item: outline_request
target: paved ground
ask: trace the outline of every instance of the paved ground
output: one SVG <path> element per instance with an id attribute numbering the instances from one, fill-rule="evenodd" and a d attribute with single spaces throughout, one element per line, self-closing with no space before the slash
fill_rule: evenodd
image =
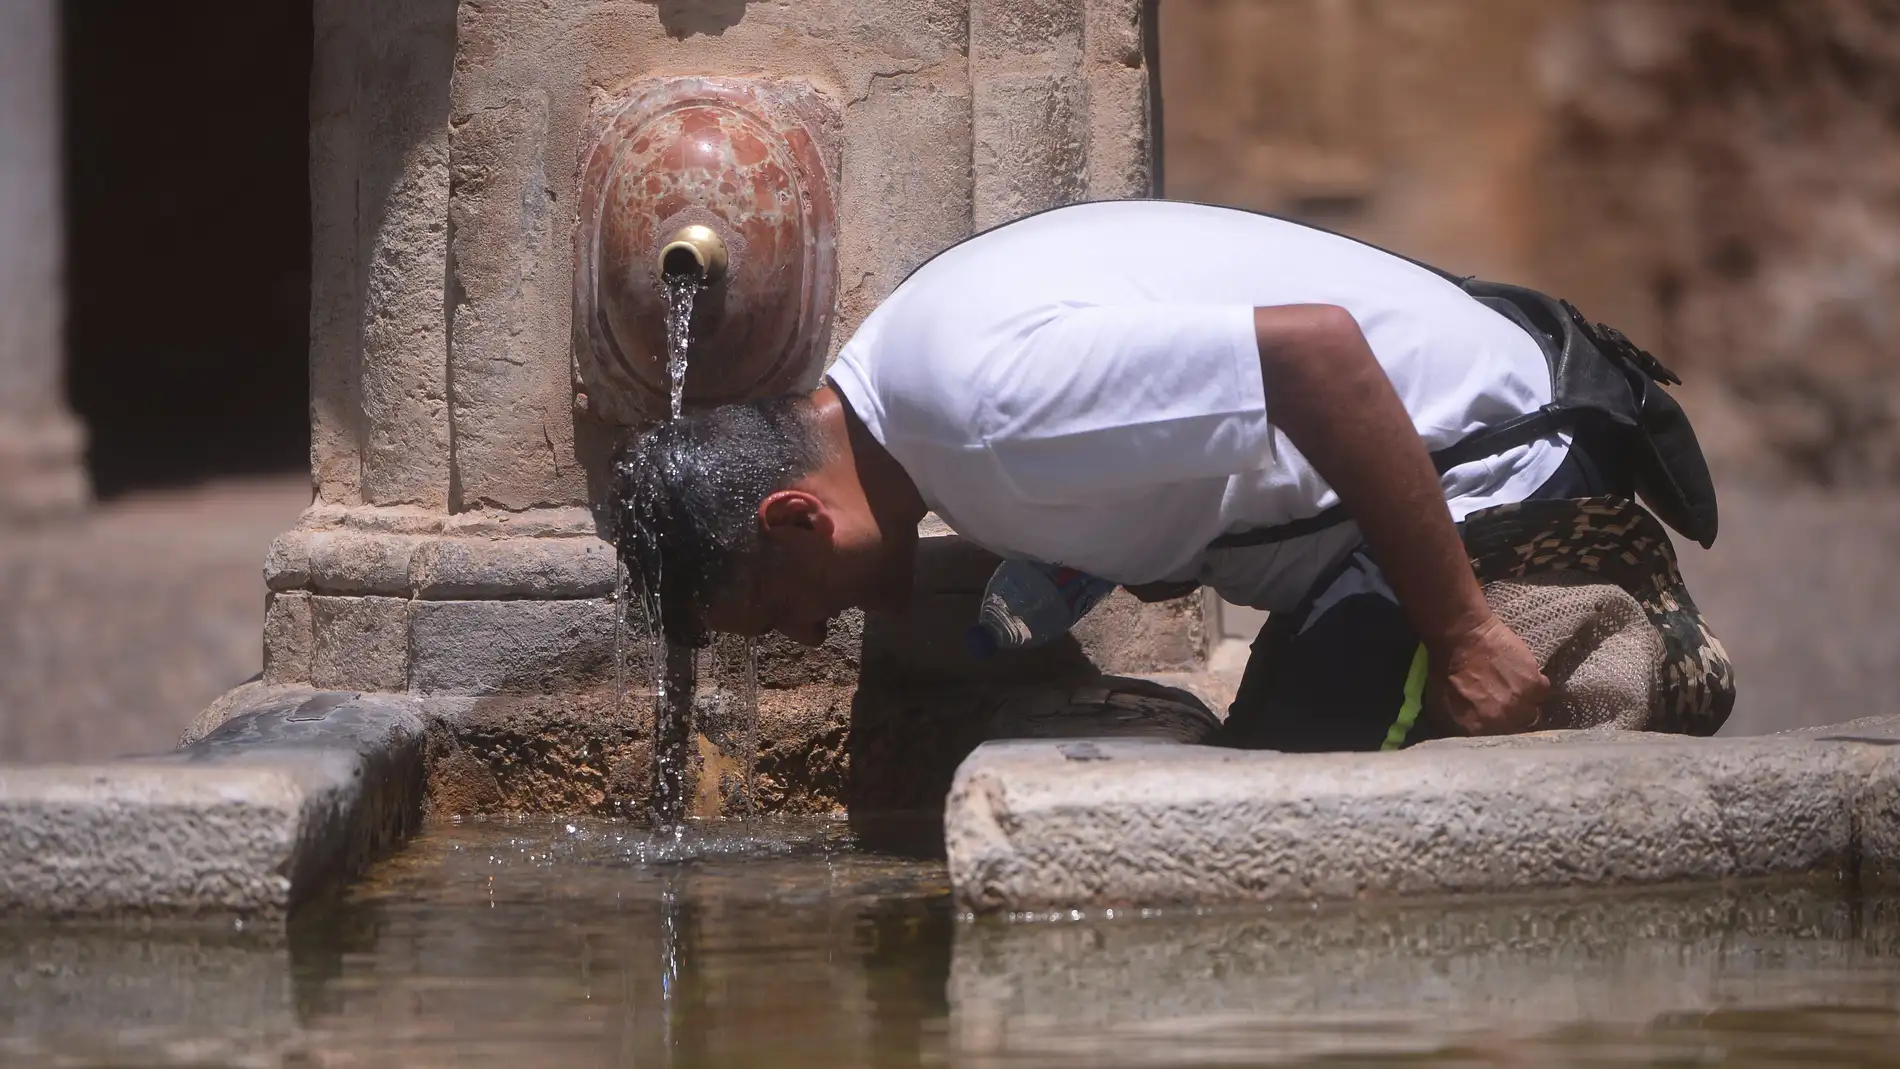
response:
<path id="1" fill-rule="evenodd" d="M 117 500 L 69 528 L 32 533 L 0 532 L 0 761 L 83 760 L 168 749 L 189 721 L 216 696 L 259 670 L 263 589 L 259 568 L 270 538 L 291 526 L 308 497 L 303 478 L 224 482 Z M 1891 558 L 1900 543 L 1900 493 L 1826 494 L 1810 489 L 1783 490 L 1731 480 L 1724 484 L 1724 532 L 1715 551 L 1684 550 L 1684 564 L 1694 591 L 1736 662 L 1741 698 L 1726 735 L 1757 733 L 1900 711 L 1900 569 Z"/>
<path id="2" fill-rule="evenodd" d="M 83 520 L 67 527 L 26 532 L 0 530 L 0 761 L 85 760 L 170 749 L 185 725 L 212 699 L 260 670 L 264 552 L 274 535 L 292 526 L 309 499 L 306 477 L 218 482 L 195 488 L 131 496 L 98 506 Z"/>

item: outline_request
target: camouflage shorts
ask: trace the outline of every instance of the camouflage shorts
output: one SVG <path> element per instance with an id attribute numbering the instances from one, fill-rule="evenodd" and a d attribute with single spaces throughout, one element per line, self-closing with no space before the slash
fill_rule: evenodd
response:
<path id="1" fill-rule="evenodd" d="M 1470 515 L 1460 527 L 1478 579 L 1484 584 L 1563 572 L 1596 576 L 1623 589 L 1636 600 L 1662 638 L 1663 658 L 1656 677 L 1658 696 L 1650 729 L 1699 736 L 1713 735 L 1729 717 L 1735 698 L 1734 674 L 1729 658 L 1687 591 L 1669 537 L 1659 520 L 1636 503 L 1616 497 L 1537 500 L 1495 507 Z"/>

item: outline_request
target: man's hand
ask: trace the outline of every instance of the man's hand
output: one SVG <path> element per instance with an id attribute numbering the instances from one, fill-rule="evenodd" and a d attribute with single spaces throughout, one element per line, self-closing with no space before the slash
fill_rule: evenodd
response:
<path id="1" fill-rule="evenodd" d="M 1446 642 L 1427 645 L 1429 668 L 1426 701 L 1427 712 L 1466 735 L 1501 735 L 1536 730 L 1550 686 L 1527 644 L 1494 616 L 1488 616 L 1478 626 Z"/>
<path id="2" fill-rule="evenodd" d="M 1327 306 L 1256 308 L 1255 322 L 1268 415 L 1340 495 L 1428 652 L 1428 710 L 1468 734 L 1497 734 L 1530 730 L 1536 725 L 1549 685 L 1528 647 L 1490 612 L 1448 509 L 1439 477 L 1414 424 L 1356 323 L 1344 309 Z"/>

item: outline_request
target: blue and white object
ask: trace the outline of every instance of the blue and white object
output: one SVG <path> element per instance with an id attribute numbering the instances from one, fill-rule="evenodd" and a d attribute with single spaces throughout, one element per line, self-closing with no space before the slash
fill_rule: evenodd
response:
<path id="1" fill-rule="evenodd" d="M 1114 590 L 1118 584 L 1066 567 L 1025 560 L 1006 560 L 996 568 L 985 589 L 976 623 L 965 634 L 971 653 L 981 660 L 1003 650 L 1025 650 L 1041 646 L 1069 632 L 1076 623 Z"/>

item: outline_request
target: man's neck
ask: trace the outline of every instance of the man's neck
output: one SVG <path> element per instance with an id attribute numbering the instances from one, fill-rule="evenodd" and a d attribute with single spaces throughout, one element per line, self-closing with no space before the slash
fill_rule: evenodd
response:
<path id="1" fill-rule="evenodd" d="M 872 434 L 842 396 L 827 384 L 813 395 L 813 404 L 834 462 L 848 465 L 863 496 L 863 502 L 886 545 L 901 545 L 914 539 L 917 526 L 929 509 L 908 474 Z"/>

